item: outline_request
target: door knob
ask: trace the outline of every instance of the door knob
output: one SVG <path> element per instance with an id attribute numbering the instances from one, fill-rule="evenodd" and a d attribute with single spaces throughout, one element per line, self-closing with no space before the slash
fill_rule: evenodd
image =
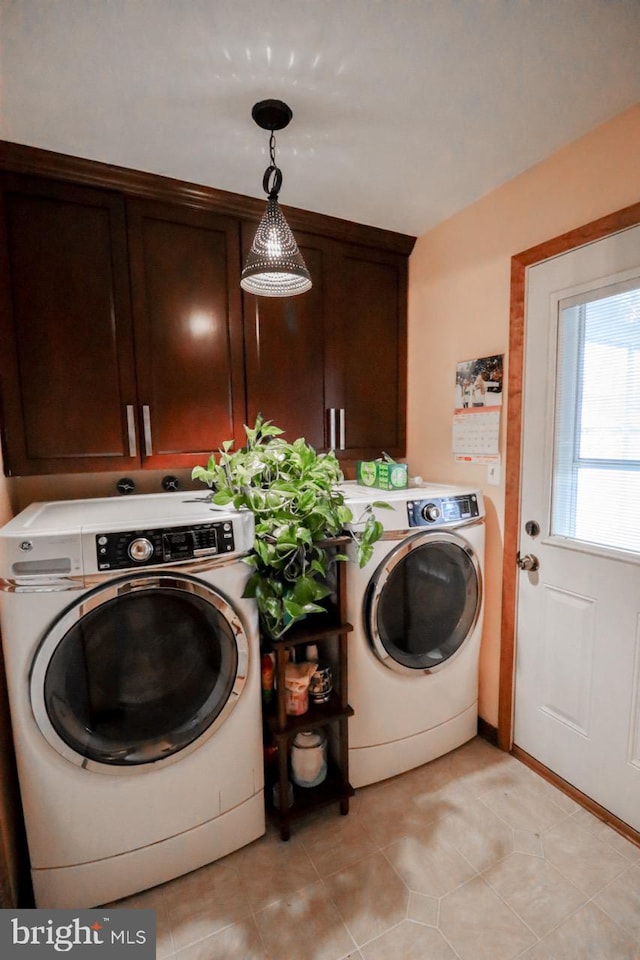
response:
<path id="1" fill-rule="evenodd" d="M 529 554 L 522 556 L 518 552 L 516 560 L 517 565 L 521 570 L 525 570 L 531 572 L 538 570 L 539 566 L 539 560 L 535 555 Z"/>

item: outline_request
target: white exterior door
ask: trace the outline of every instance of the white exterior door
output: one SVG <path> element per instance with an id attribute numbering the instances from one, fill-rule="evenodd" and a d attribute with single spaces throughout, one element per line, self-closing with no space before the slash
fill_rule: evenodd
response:
<path id="1" fill-rule="evenodd" d="M 527 273 L 527 285 L 520 540 L 517 625 L 514 743 L 634 828 L 640 831 L 640 227 L 635 227 L 535 265 Z"/>

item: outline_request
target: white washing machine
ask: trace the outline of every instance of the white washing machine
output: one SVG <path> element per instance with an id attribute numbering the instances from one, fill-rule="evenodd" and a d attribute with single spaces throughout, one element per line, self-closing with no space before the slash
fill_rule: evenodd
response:
<path id="1" fill-rule="evenodd" d="M 240 598 L 250 569 L 241 559 L 253 544 L 253 515 L 215 510 L 198 494 L 167 494 L 32 504 L 0 530 L 0 613 L 12 723 L 36 904 L 41 907 L 76 908 L 101 904 L 158 884 L 223 856 L 265 833 L 258 626 L 255 604 Z"/>
<path id="2" fill-rule="evenodd" d="M 392 509 L 373 508 L 385 531 L 374 547 L 373 559 L 361 570 L 355 561 L 346 566 L 347 615 L 355 630 L 349 637 L 349 699 L 355 713 L 349 722 L 350 781 L 356 787 L 384 780 L 436 758 L 471 739 L 477 733 L 478 672 L 483 613 L 484 507 L 481 492 L 452 486 L 422 485 L 399 491 L 373 490 L 347 481 L 341 487 L 354 518 L 351 530 L 361 529 L 366 508 L 380 500 Z"/>

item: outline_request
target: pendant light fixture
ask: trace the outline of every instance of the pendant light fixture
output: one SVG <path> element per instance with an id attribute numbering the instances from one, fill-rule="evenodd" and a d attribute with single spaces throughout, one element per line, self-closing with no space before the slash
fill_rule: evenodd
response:
<path id="1" fill-rule="evenodd" d="M 271 133 L 269 143 L 270 164 L 263 177 L 263 188 L 268 195 L 267 206 L 257 230 L 241 276 L 241 288 L 256 295 L 272 297 L 286 297 L 304 293 L 312 287 L 310 275 L 291 230 L 279 206 L 278 197 L 282 184 L 282 173 L 275 163 L 275 131 L 286 128 L 292 117 L 292 111 L 284 102 L 277 100 L 266 100 L 256 103 L 252 109 L 252 116 L 257 125 Z"/>

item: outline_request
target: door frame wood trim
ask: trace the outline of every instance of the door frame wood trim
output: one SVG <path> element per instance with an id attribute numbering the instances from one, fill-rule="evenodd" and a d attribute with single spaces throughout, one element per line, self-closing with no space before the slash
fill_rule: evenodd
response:
<path id="1" fill-rule="evenodd" d="M 513 727 L 517 569 L 516 558 L 518 547 L 520 515 L 520 488 L 522 441 L 522 401 L 525 319 L 526 273 L 530 266 L 620 231 L 640 224 L 640 206 L 639 202 L 516 254 L 511 260 L 511 287 L 508 368 L 508 411 L 505 476 L 505 505 L 499 686 L 498 745 L 504 750 L 511 750 L 513 742 Z"/>

